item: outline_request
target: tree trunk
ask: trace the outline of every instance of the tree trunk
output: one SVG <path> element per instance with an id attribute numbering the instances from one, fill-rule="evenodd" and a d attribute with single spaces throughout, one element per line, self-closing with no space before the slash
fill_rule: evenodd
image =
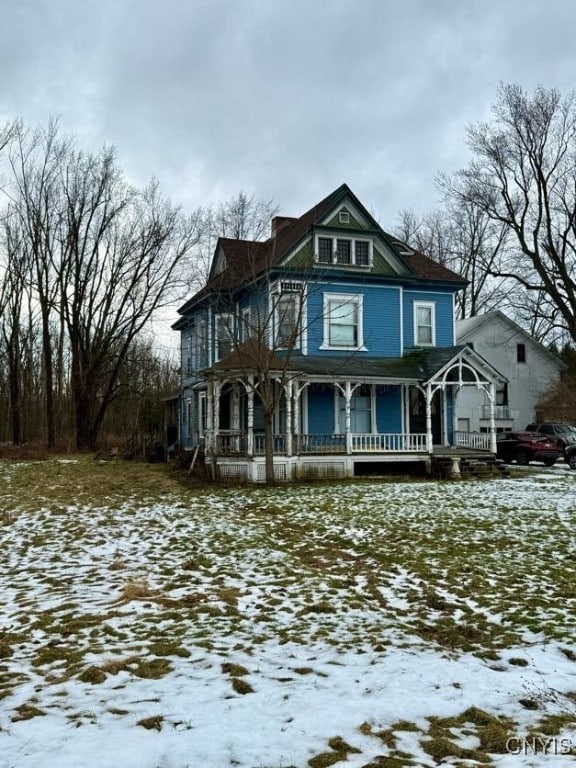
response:
<path id="1" fill-rule="evenodd" d="M 274 451 L 273 428 L 273 412 L 268 412 L 264 409 L 264 435 L 265 457 L 265 480 L 267 485 L 273 485 L 276 479 L 274 469 Z"/>
<path id="2" fill-rule="evenodd" d="M 9 339 L 8 357 L 9 399 L 10 422 L 11 434 L 11 440 L 16 445 L 21 444 L 21 393 L 20 370 L 20 353 L 18 336 L 13 336 Z"/>
<path id="3" fill-rule="evenodd" d="M 48 314 L 42 311 L 42 338 L 44 365 L 44 379 L 46 418 L 46 441 L 48 452 L 54 452 L 56 443 L 55 432 L 54 397 L 52 347 Z"/>

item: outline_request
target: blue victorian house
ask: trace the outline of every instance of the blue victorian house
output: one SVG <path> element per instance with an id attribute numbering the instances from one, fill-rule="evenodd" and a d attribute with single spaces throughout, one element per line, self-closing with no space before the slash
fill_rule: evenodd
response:
<path id="1" fill-rule="evenodd" d="M 262 242 L 219 238 L 206 285 L 179 309 L 180 317 L 173 327 L 181 333 L 182 377 L 179 437 L 184 449 L 203 451 L 206 462 L 223 475 L 259 481 L 269 478 L 352 476 L 389 461 L 429 461 L 432 454 L 456 446 L 495 452 L 494 415 L 495 393 L 504 378 L 469 346 L 455 346 L 455 295 L 467 284 L 461 277 L 385 232 L 345 183 L 299 218 L 274 217 L 269 240 Z M 491 407 L 491 430 L 483 435 L 456 432 L 455 402 L 459 391 L 467 385 L 483 391 Z"/>

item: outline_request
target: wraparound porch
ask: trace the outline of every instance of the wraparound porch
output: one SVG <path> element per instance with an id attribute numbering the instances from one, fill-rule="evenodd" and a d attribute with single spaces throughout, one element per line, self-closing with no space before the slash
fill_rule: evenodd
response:
<path id="1" fill-rule="evenodd" d="M 425 454 L 430 453 L 427 433 L 401 433 L 361 434 L 352 433 L 347 434 L 302 434 L 296 435 L 272 434 L 272 448 L 275 456 L 321 455 L 343 454 L 347 455 L 370 454 Z M 208 435 L 207 445 L 213 446 L 213 452 L 218 456 L 264 456 L 266 452 L 265 435 L 254 433 L 250 442 L 248 433 L 237 430 L 220 430 L 217 435 Z M 492 449 L 492 436 L 487 433 L 473 433 L 453 431 L 454 442 L 452 447 L 477 450 L 490 453 Z M 432 453 L 440 451 L 441 446 L 432 447 Z M 248 450 L 252 441 L 252 452 Z"/>

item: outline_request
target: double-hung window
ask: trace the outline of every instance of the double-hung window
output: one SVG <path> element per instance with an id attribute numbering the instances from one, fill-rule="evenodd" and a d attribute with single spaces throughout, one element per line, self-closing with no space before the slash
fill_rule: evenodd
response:
<path id="1" fill-rule="evenodd" d="M 277 332 L 276 342 L 279 348 L 293 348 L 296 346 L 299 329 L 299 296 L 292 294 L 288 294 L 279 296 L 276 306 L 276 322 Z"/>
<path id="2" fill-rule="evenodd" d="M 321 349 L 331 349 L 354 350 L 364 349 L 363 338 L 363 319 L 362 315 L 363 303 L 361 295 L 347 294 L 324 294 L 324 337 Z"/>
<path id="3" fill-rule="evenodd" d="M 276 305 L 276 326 L 277 330 L 276 339 L 276 343 L 280 347 L 288 349 L 292 349 L 296 344 L 298 333 L 298 301 L 296 296 L 291 295 L 280 296 Z"/>
<path id="4" fill-rule="evenodd" d="M 416 302 L 414 305 L 414 342 L 415 346 L 435 346 L 435 304 L 432 302 Z"/>
<path id="5" fill-rule="evenodd" d="M 216 360 L 220 360 L 232 352 L 233 344 L 233 316 L 230 314 L 222 314 L 216 316 Z"/>
<path id="6" fill-rule="evenodd" d="M 207 321 L 204 319 L 198 321 L 196 328 L 195 360 L 194 365 L 194 369 L 204 369 L 208 364 L 208 354 L 207 331 Z"/>

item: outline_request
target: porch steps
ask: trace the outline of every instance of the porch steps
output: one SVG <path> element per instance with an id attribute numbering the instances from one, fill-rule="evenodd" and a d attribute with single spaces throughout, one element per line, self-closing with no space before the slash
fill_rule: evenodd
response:
<path id="1" fill-rule="evenodd" d="M 459 462 L 460 466 L 460 478 L 488 478 L 496 475 L 505 476 L 509 475 L 508 469 L 503 463 L 491 455 L 476 458 L 470 457 L 462 457 Z M 437 477 L 444 478 L 455 478 L 453 460 L 451 457 L 441 456 L 433 458 L 432 465 L 432 474 Z"/>

